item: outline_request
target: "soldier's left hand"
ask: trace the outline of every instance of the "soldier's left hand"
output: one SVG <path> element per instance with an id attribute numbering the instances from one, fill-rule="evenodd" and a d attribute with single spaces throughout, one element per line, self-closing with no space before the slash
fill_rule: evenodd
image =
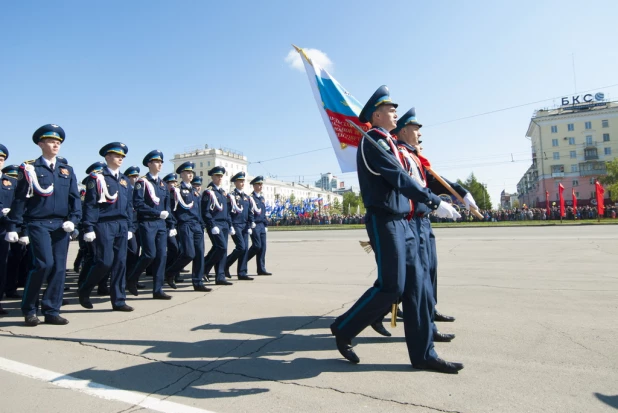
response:
<path id="1" fill-rule="evenodd" d="M 26 246 L 28 245 L 30 241 L 28 236 L 22 236 L 24 237 L 20 237 L 18 241 L 19 244 Z"/>
<path id="2" fill-rule="evenodd" d="M 5 216 L 7 216 L 11 209 L 9 208 L 3 208 L 2 210 L 2 214 Z"/>
<path id="3" fill-rule="evenodd" d="M 233 226 L 232 226 L 230 230 L 230 234 L 233 235 L 237 234 L 236 233 L 236 232 Z"/>
<path id="4" fill-rule="evenodd" d="M 266 232 L 268 232 L 268 227 L 265 227 L 264 230 Z"/>
<path id="5" fill-rule="evenodd" d="M 65 221 L 62 226 L 63 230 L 66 232 L 72 233 L 75 229 L 73 222 L 69 221 Z"/>
<path id="6" fill-rule="evenodd" d="M 128 240 L 131 240 L 133 238 L 133 234 L 130 230 L 128 233 Z"/>
<path id="7" fill-rule="evenodd" d="M 250 227 L 247 232 L 250 236 L 252 234 L 252 230 Z"/>
<path id="8" fill-rule="evenodd" d="M 175 229 L 170 229 L 169 233 L 169 237 L 175 237 L 177 234 L 177 230 Z"/>
<path id="9" fill-rule="evenodd" d="M 471 207 L 478 210 L 478 207 L 472 195 L 468 192 L 464 197 L 464 202 L 468 210 L 472 209 L 471 208 Z"/>

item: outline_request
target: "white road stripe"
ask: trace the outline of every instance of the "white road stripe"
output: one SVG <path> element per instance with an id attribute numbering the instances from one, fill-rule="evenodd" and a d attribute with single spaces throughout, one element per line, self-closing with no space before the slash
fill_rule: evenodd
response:
<path id="1" fill-rule="evenodd" d="M 115 388 L 87 380 L 84 380 L 21 363 L 0 357 L 0 369 L 9 372 L 34 379 L 46 382 L 60 387 L 78 391 L 93 396 L 108 400 L 118 401 L 164 413 L 215 413 L 210 411 L 163 400 L 154 397 L 139 393 Z"/>

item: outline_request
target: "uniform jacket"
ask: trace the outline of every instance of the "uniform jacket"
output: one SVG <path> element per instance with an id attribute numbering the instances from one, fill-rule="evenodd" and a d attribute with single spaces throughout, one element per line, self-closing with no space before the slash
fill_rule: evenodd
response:
<path id="1" fill-rule="evenodd" d="M 115 200 L 106 199 L 106 202 L 99 202 L 101 195 L 97 180 L 93 177 L 89 177 L 86 183 L 86 192 L 84 200 L 84 207 L 82 223 L 85 233 L 92 232 L 94 226 L 97 222 L 117 220 L 126 220 L 129 231 L 134 232 L 133 223 L 133 195 L 131 186 L 129 180 L 124 174 L 119 173 L 117 180 L 108 168 L 103 168 L 102 175 L 105 181 L 107 192 L 112 196 L 118 194 Z"/>

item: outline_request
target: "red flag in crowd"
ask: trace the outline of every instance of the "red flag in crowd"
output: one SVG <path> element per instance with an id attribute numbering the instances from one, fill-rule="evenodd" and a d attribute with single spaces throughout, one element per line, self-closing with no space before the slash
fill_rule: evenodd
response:
<path id="1" fill-rule="evenodd" d="M 574 209 L 577 208 L 577 199 L 576 194 L 574 188 L 572 190 L 572 197 L 573 207 Z"/>
<path id="2" fill-rule="evenodd" d="M 599 217 L 603 216 L 604 212 L 604 189 L 601 184 L 597 181 L 595 181 L 597 208 Z"/>
<path id="3" fill-rule="evenodd" d="M 559 184 L 559 195 L 560 211 L 560 215 L 561 217 L 565 217 L 565 206 L 563 193 L 564 191 L 564 186 L 561 184 Z"/>
<path id="4" fill-rule="evenodd" d="M 547 215 L 547 219 L 550 219 L 551 213 L 549 198 L 549 193 L 550 192 L 546 191 L 546 205 Z"/>

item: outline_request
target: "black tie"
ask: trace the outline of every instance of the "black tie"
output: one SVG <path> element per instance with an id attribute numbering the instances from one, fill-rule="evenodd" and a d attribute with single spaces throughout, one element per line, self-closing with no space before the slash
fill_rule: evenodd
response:
<path id="1" fill-rule="evenodd" d="M 50 168 L 53 172 L 54 170 L 54 163 L 51 163 L 50 166 Z"/>

